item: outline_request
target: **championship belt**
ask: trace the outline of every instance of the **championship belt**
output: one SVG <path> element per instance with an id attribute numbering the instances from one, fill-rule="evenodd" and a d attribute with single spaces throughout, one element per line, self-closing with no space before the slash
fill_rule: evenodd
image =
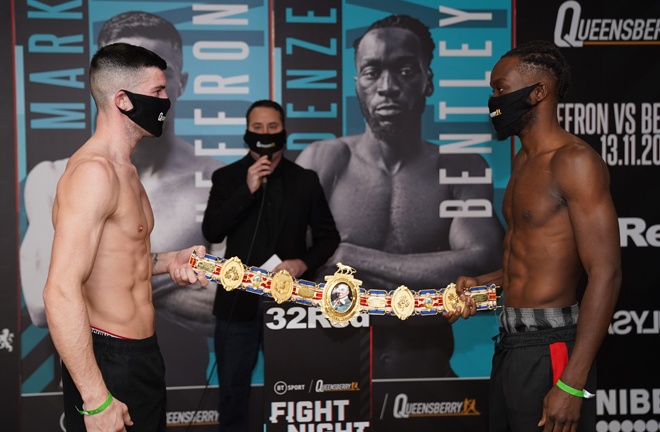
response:
<path id="1" fill-rule="evenodd" d="M 259 268 L 246 266 L 236 257 L 226 259 L 207 254 L 201 258 L 194 250 L 189 260 L 191 267 L 204 272 L 207 279 L 219 283 L 228 291 L 236 289 L 273 298 L 278 304 L 288 301 L 320 308 L 327 319 L 336 326 L 343 327 L 352 319 L 361 313 L 367 313 L 373 315 L 392 315 L 404 320 L 413 315 L 428 316 L 454 311 L 459 307 L 464 308 L 465 302 L 460 299 L 453 283 L 442 289 L 427 289 L 413 291 L 402 285 L 392 291 L 377 289 L 366 290 L 361 287 L 362 282 L 354 277 L 355 269 L 341 263 L 337 263 L 338 270 L 331 276 L 325 276 L 326 283 L 317 283 L 292 277 L 285 269 L 275 273 Z M 496 310 L 498 298 L 495 284 L 472 287 L 464 290 L 464 294 L 475 301 L 477 311 Z"/>

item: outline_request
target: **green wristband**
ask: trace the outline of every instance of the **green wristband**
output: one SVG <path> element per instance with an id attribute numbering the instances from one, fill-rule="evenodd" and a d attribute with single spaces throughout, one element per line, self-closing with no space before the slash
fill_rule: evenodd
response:
<path id="1" fill-rule="evenodd" d="M 559 379 L 556 381 L 556 386 L 567 393 L 577 397 L 584 398 L 591 398 L 596 395 L 591 393 L 586 390 L 579 390 L 572 387 L 564 383 Z"/>
<path id="2" fill-rule="evenodd" d="M 108 396 L 104 403 L 97 408 L 92 410 L 85 410 L 83 404 L 83 409 L 78 409 L 76 406 L 76 410 L 82 415 L 94 415 L 99 413 L 105 410 L 111 403 L 113 399 L 113 395 L 109 392 Z"/>

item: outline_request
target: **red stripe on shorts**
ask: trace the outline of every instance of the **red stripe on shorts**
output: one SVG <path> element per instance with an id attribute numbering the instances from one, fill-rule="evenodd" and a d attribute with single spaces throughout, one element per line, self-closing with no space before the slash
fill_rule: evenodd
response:
<path id="1" fill-rule="evenodd" d="M 561 376 L 568 362 L 568 350 L 566 344 L 563 342 L 556 342 L 551 344 L 550 345 L 550 350 L 551 360 L 553 372 L 553 384 L 556 384 L 557 381 Z"/>

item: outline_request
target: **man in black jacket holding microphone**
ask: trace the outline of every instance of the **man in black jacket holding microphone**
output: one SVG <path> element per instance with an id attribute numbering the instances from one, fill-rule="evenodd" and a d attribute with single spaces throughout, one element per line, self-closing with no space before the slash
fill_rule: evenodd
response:
<path id="1" fill-rule="evenodd" d="M 316 172 L 301 167 L 283 157 L 286 138 L 284 111 L 278 103 L 270 100 L 260 100 L 252 104 L 246 114 L 247 128 L 244 138 L 250 150 L 244 158 L 214 172 L 212 178 L 212 186 L 202 225 L 203 236 L 211 243 L 219 243 L 227 239 L 225 257 L 238 257 L 245 265 L 259 267 L 275 255 L 282 261 L 271 271 L 286 270 L 293 277 L 312 280 L 317 269 L 330 258 L 339 244 L 340 238 Z M 248 405 L 252 371 L 257 361 L 263 330 L 262 297 L 237 290 L 229 292 L 218 288 L 213 309 L 216 319 L 215 342 L 220 394 L 219 419 L 221 432 L 248 432 Z M 307 230 L 311 229 L 311 245 L 307 245 Z"/>

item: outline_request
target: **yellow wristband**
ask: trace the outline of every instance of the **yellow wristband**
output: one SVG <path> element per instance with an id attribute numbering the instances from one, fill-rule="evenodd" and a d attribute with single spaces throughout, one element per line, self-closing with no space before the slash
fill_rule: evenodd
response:
<path id="1" fill-rule="evenodd" d="M 107 399 L 98 408 L 91 410 L 85 410 L 83 404 L 83 409 L 79 409 L 75 407 L 78 412 L 82 415 L 94 415 L 99 413 L 105 410 L 111 403 L 113 399 L 113 397 L 109 391 L 109 393 Z"/>

